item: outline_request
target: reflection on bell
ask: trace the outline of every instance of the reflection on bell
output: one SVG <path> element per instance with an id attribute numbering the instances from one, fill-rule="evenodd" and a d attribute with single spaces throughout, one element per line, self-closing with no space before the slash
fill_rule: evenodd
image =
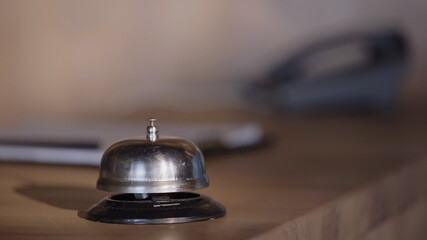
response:
<path id="1" fill-rule="evenodd" d="M 86 218 L 93 221 L 112 223 L 133 224 L 148 224 L 177 223 L 199 221 L 217 218 L 225 215 L 225 207 L 208 197 L 194 193 L 184 192 L 208 187 L 209 183 L 206 173 L 203 155 L 195 144 L 187 140 L 175 137 L 159 136 L 158 129 L 155 125 L 155 119 L 151 118 L 146 137 L 141 137 L 125 139 L 115 143 L 106 150 L 101 160 L 99 176 L 97 183 L 97 188 L 104 191 L 122 193 L 106 198 L 88 210 Z"/>

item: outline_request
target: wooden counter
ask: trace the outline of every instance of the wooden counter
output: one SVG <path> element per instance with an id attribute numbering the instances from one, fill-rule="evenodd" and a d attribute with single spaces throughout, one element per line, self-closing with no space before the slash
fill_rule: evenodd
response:
<path id="1" fill-rule="evenodd" d="M 219 219 L 202 222 L 166 225 L 123 225 L 96 223 L 81 218 L 85 210 L 108 194 L 94 189 L 98 172 L 97 168 L 25 164 L 0 163 L 0 239 L 169 239 L 344 239 L 427 239 L 427 203 L 425 199 L 427 188 L 427 118 L 418 116 L 370 117 L 290 117 L 277 116 L 273 118 L 260 115 L 241 114 L 236 117 L 229 117 L 233 122 L 253 120 L 263 123 L 271 140 L 268 146 L 256 150 L 224 155 L 206 156 L 207 171 L 211 181 L 210 187 L 199 192 L 207 194 L 227 207 L 227 215 Z"/>

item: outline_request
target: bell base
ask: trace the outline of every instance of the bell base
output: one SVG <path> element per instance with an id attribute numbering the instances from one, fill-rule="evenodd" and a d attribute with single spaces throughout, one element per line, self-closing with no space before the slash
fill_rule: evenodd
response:
<path id="1" fill-rule="evenodd" d="M 137 199 L 134 194 L 120 194 L 107 197 L 89 209 L 85 216 L 86 219 L 97 222 L 121 224 L 166 224 L 191 222 L 208 220 L 218 218 L 224 216 L 226 212 L 225 208 L 219 203 L 206 196 L 188 192 L 178 192 L 174 193 L 168 193 L 148 194 L 148 197 L 144 199 Z"/>

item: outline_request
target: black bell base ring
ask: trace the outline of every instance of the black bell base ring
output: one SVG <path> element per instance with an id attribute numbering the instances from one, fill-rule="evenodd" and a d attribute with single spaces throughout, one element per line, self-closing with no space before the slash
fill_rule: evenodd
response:
<path id="1" fill-rule="evenodd" d="M 176 192 L 170 193 L 148 194 L 143 200 L 134 194 L 120 194 L 107 197 L 89 209 L 85 216 L 86 219 L 97 222 L 121 224 L 166 224 L 202 221 L 223 217 L 226 213 L 225 207 L 219 203 L 206 196 L 188 192 Z"/>

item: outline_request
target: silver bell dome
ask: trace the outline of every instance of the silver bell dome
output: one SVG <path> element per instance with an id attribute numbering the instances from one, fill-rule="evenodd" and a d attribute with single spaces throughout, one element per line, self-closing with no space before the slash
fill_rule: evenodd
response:
<path id="1" fill-rule="evenodd" d="M 101 161 L 97 188 L 104 191 L 128 193 L 158 193 L 188 191 L 204 188 L 210 184 L 205 170 L 205 165 L 203 155 L 197 146 L 193 143 L 187 140 L 181 138 L 165 136 L 159 136 L 157 127 L 154 123 L 155 119 L 149 119 L 150 123 L 147 129 L 147 136 L 126 139 L 116 142 L 105 151 Z"/>

